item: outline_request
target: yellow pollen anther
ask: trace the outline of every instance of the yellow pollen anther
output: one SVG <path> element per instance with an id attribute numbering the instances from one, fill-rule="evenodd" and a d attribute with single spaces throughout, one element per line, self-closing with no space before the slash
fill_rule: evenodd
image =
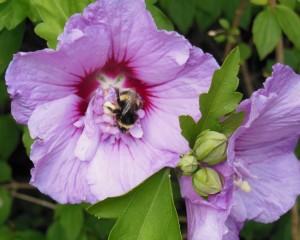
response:
<path id="1" fill-rule="evenodd" d="M 238 180 L 233 182 L 235 183 L 234 184 L 242 190 L 242 191 L 247 192 L 251 192 L 252 189 L 248 182 L 244 180 L 245 181 Z"/>

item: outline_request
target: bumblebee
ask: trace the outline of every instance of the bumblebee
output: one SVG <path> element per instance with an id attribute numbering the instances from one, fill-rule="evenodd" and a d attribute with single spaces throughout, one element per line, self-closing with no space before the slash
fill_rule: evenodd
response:
<path id="1" fill-rule="evenodd" d="M 115 115 L 116 119 L 116 123 L 121 132 L 126 133 L 132 128 L 139 117 L 138 116 L 137 111 L 142 108 L 143 104 L 141 99 L 137 93 L 135 91 L 131 90 L 125 90 L 120 92 L 118 88 L 115 88 L 117 99 L 117 103 L 113 103 L 109 102 L 104 103 L 104 107 L 112 114 Z"/>

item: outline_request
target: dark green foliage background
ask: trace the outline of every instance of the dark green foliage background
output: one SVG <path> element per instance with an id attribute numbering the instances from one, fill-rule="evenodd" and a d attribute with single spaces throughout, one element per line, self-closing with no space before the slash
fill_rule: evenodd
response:
<path id="1" fill-rule="evenodd" d="M 8 240 L 15 239 L 24 240 L 57 239 L 80 240 L 106 239 L 116 220 L 98 219 L 84 212 L 88 205 L 58 205 L 35 189 L 28 186 L 32 164 L 27 155 L 32 141 L 29 136 L 27 128 L 16 124 L 10 114 L 10 103 L 4 80 L 5 71 L 14 53 L 21 51 L 33 51 L 47 47 L 55 48 L 57 35 L 62 32 L 66 17 L 76 12 L 80 12 L 92 0 L 0 0 L 0 240 Z M 236 46 L 240 46 L 241 58 L 240 81 L 239 90 L 246 98 L 254 90 L 260 88 L 265 78 L 270 75 L 272 65 L 279 60 L 284 61 L 280 55 L 283 55 L 285 64 L 290 65 L 296 72 L 300 72 L 300 0 L 280 0 L 275 7 L 266 0 L 255 0 L 251 1 L 237 0 L 147 0 L 147 7 L 156 21 L 158 28 L 170 30 L 174 29 L 184 35 L 193 44 L 212 54 L 221 64 L 230 49 Z M 241 239 L 250 240 L 291 240 L 291 214 L 287 213 L 278 221 L 271 224 L 247 223 L 241 233 Z M 174 201 L 179 217 L 183 239 L 186 239 L 186 223 L 184 202 L 180 197 L 179 188 L 174 176 L 172 183 Z M 281 40 L 283 48 L 275 50 Z M 295 152 L 300 158 L 300 146 Z"/>

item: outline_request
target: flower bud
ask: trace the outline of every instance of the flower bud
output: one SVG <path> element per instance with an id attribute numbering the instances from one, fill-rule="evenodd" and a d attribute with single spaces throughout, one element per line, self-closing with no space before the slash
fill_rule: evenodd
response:
<path id="1" fill-rule="evenodd" d="M 218 193 L 222 191 L 222 177 L 218 172 L 211 168 L 202 168 L 196 172 L 192 177 L 192 184 L 195 191 L 203 197 L 207 197 L 209 195 Z"/>
<path id="2" fill-rule="evenodd" d="M 227 155 L 226 156 L 227 146 L 227 139 L 225 135 L 224 134 L 213 131 L 206 130 L 199 135 L 197 139 L 193 150 L 195 152 L 197 159 L 201 160 L 209 165 L 214 165 L 219 163 L 226 159 Z"/>
<path id="3" fill-rule="evenodd" d="M 184 175 L 192 175 L 198 169 L 199 165 L 199 164 L 196 158 L 192 152 L 190 152 L 186 155 L 181 157 L 181 161 L 176 165 L 181 168 L 183 176 Z"/>

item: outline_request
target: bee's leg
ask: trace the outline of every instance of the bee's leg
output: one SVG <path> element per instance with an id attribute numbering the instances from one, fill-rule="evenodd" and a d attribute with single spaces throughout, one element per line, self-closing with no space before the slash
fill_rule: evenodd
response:
<path id="1" fill-rule="evenodd" d="M 120 113 L 120 109 L 114 109 L 114 110 L 109 108 L 110 111 L 114 114 L 119 114 Z"/>
<path id="2" fill-rule="evenodd" d="M 121 132 L 124 133 L 128 133 L 129 131 L 130 130 L 123 127 L 118 126 Z"/>
<path id="3" fill-rule="evenodd" d="M 120 114 L 121 113 L 120 109 L 116 109 L 112 111 L 114 114 Z"/>
<path id="4" fill-rule="evenodd" d="M 119 88 L 115 88 L 117 98 L 117 102 L 119 105 L 120 107 L 120 93 Z"/>

